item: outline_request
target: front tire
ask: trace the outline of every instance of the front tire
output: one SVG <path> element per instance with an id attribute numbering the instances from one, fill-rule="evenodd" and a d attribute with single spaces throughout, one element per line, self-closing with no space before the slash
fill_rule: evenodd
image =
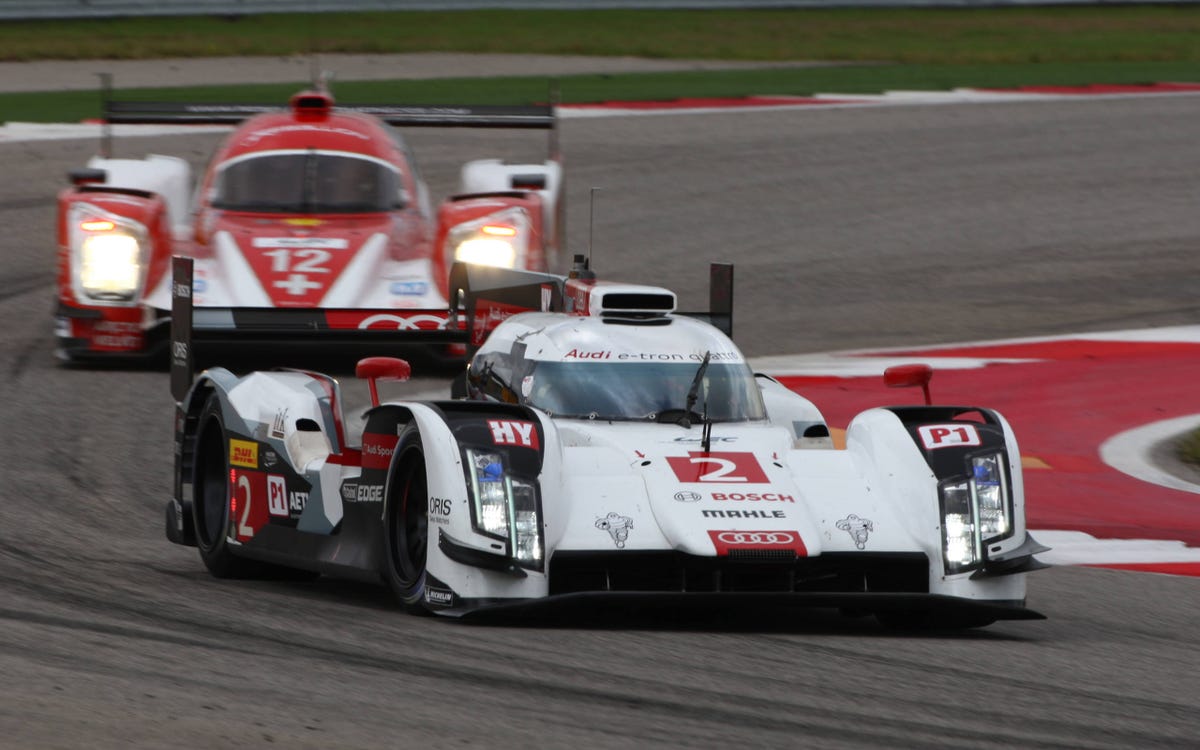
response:
<path id="1" fill-rule="evenodd" d="M 429 614 L 423 603 L 428 545 L 428 495 L 424 452 L 419 431 L 415 424 L 410 424 L 400 433 L 394 453 L 387 483 L 387 504 L 384 519 L 384 545 L 383 576 L 406 610 L 419 614 Z"/>

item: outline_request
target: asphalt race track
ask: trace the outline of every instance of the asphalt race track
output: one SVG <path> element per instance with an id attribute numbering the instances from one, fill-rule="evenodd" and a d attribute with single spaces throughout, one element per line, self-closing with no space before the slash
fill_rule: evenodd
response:
<path id="1" fill-rule="evenodd" d="M 1000 624 L 967 634 L 894 635 L 867 621 L 807 612 L 562 614 L 547 622 L 472 625 L 402 614 L 384 589 L 323 579 L 315 583 L 227 582 L 210 579 L 195 552 L 164 541 L 162 512 L 171 476 L 171 404 L 164 372 L 66 370 L 53 359 L 54 197 L 68 168 L 81 166 L 97 145 L 90 141 L 0 144 L 0 392 L 4 483 L 0 497 L 0 747 L 635 747 L 1194 747 L 1200 728 L 1200 659 L 1196 647 L 1197 579 L 1085 568 L 1057 568 L 1030 576 L 1030 604 L 1049 620 Z M 752 356 L 1196 323 L 1200 316 L 1200 213 L 1196 207 L 1198 96 L 1051 103 L 906 107 L 573 120 L 563 124 L 570 193 L 570 235 L 577 250 L 587 246 L 588 188 L 597 187 L 592 265 L 603 274 L 673 286 L 687 308 L 703 305 L 711 259 L 737 263 L 736 338 Z M 539 157 L 539 135 L 413 132 L 411 139 L 438 196 L 451 190 L 457 163 L 475 156 Z M 119 142 L 118 154 L 172 153 L 203 162 L 214 136 L 171 137 Z M 443 382 L 425 378 L 410 387 L 425 391 Z"/>

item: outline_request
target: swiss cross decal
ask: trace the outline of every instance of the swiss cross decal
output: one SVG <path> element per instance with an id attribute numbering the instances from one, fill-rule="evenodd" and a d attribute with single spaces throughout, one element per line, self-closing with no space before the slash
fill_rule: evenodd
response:
<path id="1" fill-rule="evenodd" d="M 528 448 L 535 450 L 539 449 L 539 439 L 535 424 L 527 421 L 513 420 L 486 420 L 495 445 L 510 445 Z"/>
<path id="2" fill-rule="evenodd" d="M 928 450 L 949 447 L 978 446 L 982 444 L 980 436 L 974 425 L 958 423 L 937 425 L 923 425 L 918 428 L 918 432 L 923 445 Z"/>
<path id="3" fill-rule="evenodd" d="M 753 453 L 746 452 L 707 452 L 692 451 L 685 457 L 671 456 L 666 458 L 679 481 L 687 483 L 727 483 L 764 484 L 770 482 Z"/>

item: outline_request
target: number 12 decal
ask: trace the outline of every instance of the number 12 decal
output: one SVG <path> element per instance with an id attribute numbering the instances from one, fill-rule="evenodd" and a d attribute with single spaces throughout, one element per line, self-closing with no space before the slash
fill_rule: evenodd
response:
<path id="1" fill-rule="evenodd" d="M 924 447 L 928 450 L 949 447 L 978 446 L 982 444 L 980 436 L 974 425 L 957 423 L 937 425 L 924 425 L 917 428 Z"/>

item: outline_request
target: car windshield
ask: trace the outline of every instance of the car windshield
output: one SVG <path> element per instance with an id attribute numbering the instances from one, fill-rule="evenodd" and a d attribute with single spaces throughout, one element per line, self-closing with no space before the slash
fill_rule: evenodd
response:
<path id="1" fill-rule="evenodd" d="M 267 153 L 234 161 L 223 168 L 217 178 L 213 205 L 223 209 L 275 213 L 362 213 L 388 211 L 401 207 L 399 176 L 395 168 L 380 161 L 353 155 L 311 151 Z"/>
<path id="2" fill-rule="evenodd" d="M 682 416 L 687 405 L 689 392 L 701 367 L 701 361 L 658 363 L 592 363 L 539 361 L 534 363 L 521 385 L 525 403 L 559 417 L 614 420 L 654 420 L 668 414 Z M 752 372 L 745 362 L 729 363 L 713 362 L 705 368 L 697 390 L 693 411 L 716 422 L 759 420 L 765 418 L 765 409 Z"/>

